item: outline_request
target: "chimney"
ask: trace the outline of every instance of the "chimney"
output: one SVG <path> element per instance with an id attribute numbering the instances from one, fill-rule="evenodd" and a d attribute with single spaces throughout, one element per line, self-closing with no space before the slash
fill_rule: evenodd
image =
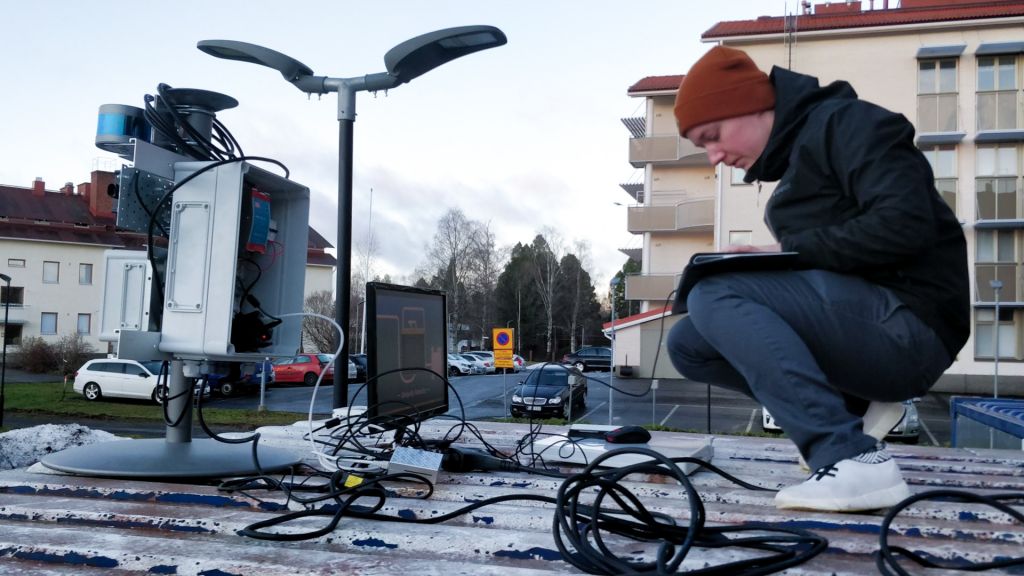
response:
<path id="1" fill-rule="evenodd" d="M 72 182 L 66 182 L 64 186 L 60 190 L 63 195 L 68 196 L 72 196 L 74 193 L 74 186 Z"/>
<path id="2" fill-rule="evenodd" d="M 115 180 L 113 172 L 109 172 L 96 170 L 91 173 L 91 180 L 87 189 L 89 209 L 90 213 L 95 217 L 112 217 L 114 208 L 113 199 L 107 192 L 109 186 L 113 185 Z"/>
<path id="3" fill-rule="evenodd" d="M 77 190 L 77 194 L 83 198 L 88 202 L 90 191 L 90 182 L 85 182 L 78 185 Z"/>
<path id="4" fill-rule="evenodd" d="M 45 184 L 44 180 L 40 177 L 36 177 L 33 183 L 32 194 L 33 197 L 42 197 L 45 193 Z"/>

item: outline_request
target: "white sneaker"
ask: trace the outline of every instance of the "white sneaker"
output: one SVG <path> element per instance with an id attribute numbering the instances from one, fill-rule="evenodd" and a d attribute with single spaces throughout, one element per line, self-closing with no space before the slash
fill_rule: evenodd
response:
<path id="1" fill-rule="evenodd" d="M 871 510 L 890 507 L 909 497 L 911 493 L 896 463 L 884 448 L 884 443 L 880 443 L 876 448 L 849 459 L 819 469 L 802 483 L 784 488 L 775 495 L 776 508 L 845 512 Z"/>
<path id="2" fill-rule="evenodd" d="M 881 442 L 888 434 L 903 418 L 906 408 L 902 402 L 887 402 L 871 401 L 867 410 L 862 418 L 862 427 L 863 433 Z M 802 455 L 798 454 L 798 462 L 801 470 L 810 473 L 810 469 Z"/>

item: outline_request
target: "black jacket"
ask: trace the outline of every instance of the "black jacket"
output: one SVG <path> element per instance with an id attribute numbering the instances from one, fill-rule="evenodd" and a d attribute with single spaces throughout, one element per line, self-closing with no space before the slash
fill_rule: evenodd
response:
<path id="1" fill-rule="evenodd" d="M 930 164 L 914 144 L 914 128 L 905 117 L 860 99 L 847 82 L 836 82 L 821 88 L 816 78 L 775 67 L 769 76 L 776 90 L 775 121 L 765 150 L 748 172 L 746 180 L 780 181 L 765 208 L 765 221 L 783 250 L 799 252 L 801 262 L 809 267 L 856 275 L 888 288 L 936 332 L 954 359 L 970 333 L 970 306 L 966 244 L 961 225 L 936 190 Z"/>

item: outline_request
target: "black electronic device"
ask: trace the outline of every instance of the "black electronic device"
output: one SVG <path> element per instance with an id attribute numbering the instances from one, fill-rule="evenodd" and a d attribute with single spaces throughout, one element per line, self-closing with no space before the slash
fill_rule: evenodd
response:
<path id="1" fill-rule="evenodd" d="M 647 443 L 651 438 L 650 432 L 641 426 L 631 425 L 620 427 L 605 433 L 605 440 L 610 443 L 634 444 L 641 443 Z"/>
<path id="2" fill-rule="evenodd" d="M 799 261 L 799 254 L 795 252 L 724 252 L 720 253 L 695 253 L 682 273 L 671 310 L 672 314 L 687 313 L 687 297 L 694 286 L 702 279 L 708 276 L 724 273 L 781 270 L 795 270 L 807 267 Z"/>
<path id="3" fill-rule="evenodd" d="M 447 372 L 447 350 L 446 299 L 443 291 L 372 282 L 366 284 L 367 380 L 367 417 L 370 422 L 388 429 L 401 428 L 449 411 L 448 390 L 444 376 Z"/>

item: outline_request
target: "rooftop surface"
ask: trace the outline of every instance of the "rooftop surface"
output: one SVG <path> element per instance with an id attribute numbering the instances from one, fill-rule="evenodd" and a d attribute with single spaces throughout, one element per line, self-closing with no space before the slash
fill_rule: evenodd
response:
<path id="1" fill-rule="evenodd" d="M 326 528 L 325 535 L 295 542 L 260 541 L 237 534 L 243 527 L 282 515 L 286 500 L 280 493 L 257 490 L 229 493 L 210 485 L 79 477 L 49 473 L 37 466 L 0 472 L 0 572 L 22 574 L 104 573 L 197 574 L 503 574 L 582 573 L 563 559 L 552 534 L 554 506 L 543 502 L 515 500 L 487 506 L 438 524 L 412 524 L 345 518 L 329 530 L 330 517 L 311 516 L 279 530 L 304 531 Z M 872 554 L 878 549 L 882 514 L 834 514 L 775 510 L 771 492 L 747 490 L 709 472 L 701 471 L 689 476 L 705 507 L 707 524 L 736 526 L 754 523 L 811 531 L 828 539 L 828 549 L 805 564 L 787 569 L 786 574 L 878 574 Z M 911 505 L 892 523 L 890 543 L 942 559 L 979 561 L 1002 557 L 1019 557 L 1024 549 L 1024 527 L 994 509 L 980 505 L 927 500 Z M 1024 453 L 1017 451 L 936 448 L 890 445 L 914 493 L 942 488 L 985 494 L 1014 492 L 1024 495 Z M 508 495 L 555 497 L 563 480 L 530 474 L 505 472 L 442 473 L 429 498 L 420 485 L 391 482 L 379 513 L 393 517 L 430 519 L 489 497 Z M 655 431 L 650 446 L 668 451 L 679 444 L 710 440 L 714 448 L 713 464 L 748 482 L 775 489 L 803 479 L 791 443 L 777 438 L 721 437 Z M 683 487 L 673 479 L 645 474 L 628 477 L 623 484 L 653 511 L 662 512 L 686 526 L 691 508 Z M 734 549 L 693 548 L 680 569 L 690 570 L 747 557 L 753 553 Z M 483 437 L 492 445 L 510 447 L 528 431 L 525 425 L 478 422 Z M 610 549 L 633 559 L 652 558 L 654 545 L 607 535 Z M 265 433 L 265 443 L 307 454 L 309 442 L 299 441 L 290 427 L 282 427 L 280 433 Z M 449 427 L 430 422 L 420 432 L 425 438 L 440 438 Z M 904 565 L 912 574 L 950 574 L 954 572 Z M 989 570 L 986 574 L 1021 574 L 1024 566 L 1015 571 Z M 545 431 L 564 431 L 564 427 L 545 427 Z"/>

